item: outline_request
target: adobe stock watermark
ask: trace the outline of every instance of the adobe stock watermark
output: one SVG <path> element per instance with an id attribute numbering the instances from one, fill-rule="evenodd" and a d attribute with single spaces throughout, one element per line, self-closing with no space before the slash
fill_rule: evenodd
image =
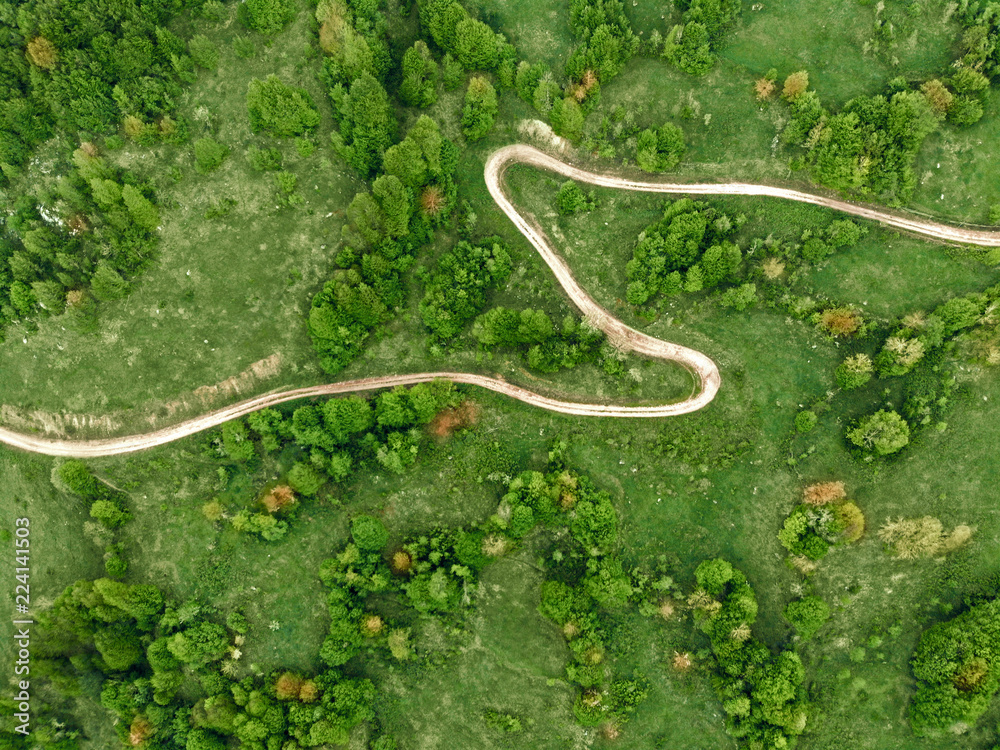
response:
<path id="1" fill-rule="evenodd" d="M 15 522 L 14 553 L 15 571 L 15 596 L 14 641 L 16 648 L 14 671 L 16 678 L 14 701 L 14 731 L 25 736 L 30 733 L 31 716 L 30 707 L 30 626 L 34 624 L 30 616 L 30 527 L 28 518 L 18 518 Z"/>

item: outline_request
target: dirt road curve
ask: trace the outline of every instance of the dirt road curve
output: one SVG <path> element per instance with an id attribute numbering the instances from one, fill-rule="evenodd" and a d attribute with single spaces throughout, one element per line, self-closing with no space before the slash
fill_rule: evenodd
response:
<path id="1" fill-rule="evenodd" d="M 493 152 L 485 167 L 485 179 L 492 198 L 542 256 L 574 304 L 619 347 L 651 357 L 677 362 L 691 371 L 700 383 L 690 399 L 667 405 L 634 407 L 568 402 L 546 397 L 497 379 L 466 373 L 439 372 L 385 376 L 313 386 L 256 397 L 153 432 L 120 438 L 88 440 L 62 440 L 24 434 L 0 427 L 0 442 L 29 451 L 50 455 L 85 458 L 131 453 L 167 443 L 264 408 L 292 400 L 409 385 L 441 378 L 485 388 L 541 408 L 570 415 L 616 417 L 666 417 L 697 411 L 712 401 L 721 384 L 718 368 L 705 354 L 646 335 L 628 326 L 598 305 L 576 282 L 564 260 L 552 248 L 545 234 L 533 219 L 518 213 L 501 189 L 503 173 L 511 163 L 520 163 L 551 171 L 581 182 L 607 187 L 650 192 L 707 195 L 716 194 L 770 196 L 819 205 L 880 222 L 913 233 L 942 240 L 985 246 L 1000 246 L 1000 232 L 978 231 L 916 220 L 861 205 L 772 186 L 736 183 L 720 184 L 680 184 L 637 181 L 593 173 L 570 166 L 528 145 L 512 145 Z"/>

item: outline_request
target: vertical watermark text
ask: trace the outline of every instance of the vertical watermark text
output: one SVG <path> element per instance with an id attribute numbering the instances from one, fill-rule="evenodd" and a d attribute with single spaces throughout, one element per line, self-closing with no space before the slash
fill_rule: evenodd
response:
<path id="1" fill-rule="evenodd" d="M 16 691 L 14 698 L 14 723 L 16 732 L 23 735 L 28 735 L 30 731 L 31 716 L 30 707 L 30 646 L 31 638 L 30 627 L 34 624 L 30 612 L 30 578 L 31 564 L 30 523 L 28 518 L 18 518 L 15 522 L 14 549 L 15 577 L 15 587 L 14 596 L 15 612 L 13 621 L 14 627 L 15 659 L 14 668 Z"/>

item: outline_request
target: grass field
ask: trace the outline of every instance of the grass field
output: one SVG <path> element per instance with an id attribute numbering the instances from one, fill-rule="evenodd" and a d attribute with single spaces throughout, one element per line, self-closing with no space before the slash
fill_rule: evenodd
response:
<path id="1" fill-rule="evenodd" d="M 594 212 L 563 218 L 553 208 L 560 179 L 516 166 L 507 178 L 515 204 L 536 217 L 585 289 L 622 320 L 655 336 L 703 351 L 719 364 L 723 386 L 703 411 L 667 420 L 578 419 L 538 410 L 475 388 L 462 391 L 480 410 L 474 428 L 423 446 L 415 465 L 402 476 L 368 469 L 322 498 L 302 502 L 283 540 L 267 543 L 206 518 L 202 505 L 217 497 L 229 513 L 248 506 L 298 458 L 292 450 L 267 458 L 254 471 L 204 456 L 198 435 L 136 456 L 94 460 L 91 469 L 127 493 L 133 517 L 122 531 L 131 583 L 153 582 L 175 601 L 201 600 L 220 617 L 237 608 L 250 620 L 242 675 L 284 667 L 314 671 L 329 622 L 325 589 L 316 576 L 320 562 L 345 544 L 351 516 L 364 512 L 383 518 L 394 544 L 433 527 L 476 524 L 495 512 L 505 487 L 490 474 L 543 468 L 553 439 L 568 441 L 567 462 L 612 496 L 620 521 L 619 550 L 627 566 L 648 566 L 662 556 L 686 590 L 700 561 L 721 555 L 746 572 L 761 604 L 755 632 L 772 650 L 794 646 L 804 659 L 809 700 L 816 708 L 801 750 L 990 750 L 998 741 L 999 703 L 968 733 L 921 741 L 910 730 L 906 709 L 915 687 L 907 662 L 923 629 L 950 616 L 995 573 L 1000 538 L 995 488 L 1000 480 L 1000 381 L 996 371 L 965 363 L 956 375 L 961 387 L 937 429 L 922 430 L 897 458 L 867 463 L 848 454 L 843 431 L 850 418 L 898 395 L 897 381 L 880 382 L 861 393 L 835 394 L 834 371 L 845 349 L 807 323 L 759 306 L 740 313 L 720 307 L 717 294 L 679 295 L 648 321 L 624 301 L 625 269 L 638 233 L 661 214 L 663 198 L 600 189 Z M 31 337 L 16 329 L 0 347 L 0 397 L 5 425 L 31 419 L 82 434 L 136 431 L 274 388 L 322 382 L 303 322 L 311 296 L 328 275 L 346 204 L 361 184 L 329 147 L 329 106 L 306 51 L 312 34 L 304 7 L 291 28 L 245 61 L 230 46 L 239 25 L 195 23 L 223 50 L 218 71 L 201 73 L 180 104 L 197 137 L 210 132 L 233 151 L 217 173 L 198 175 L 190 146 L 126 147 L 109 158 L 157 181 L 164 222 L 159 257 L 127 300 L 101 306 L 101 334 L 82 337 L 47 319 Z M 421 658 L 403 665 L 371 652 L 350 663 L 347 672 L 376 681 L 378 722 L 406 750 L 485 748 L 734 750 L 713 687 L 706 640 L 686 616 L 667 622 L 630 613 L 605 615 L 616 674 L 645 676 L 650 694 L 615 742 L 577 724 L 571 708 L 577 690 L 564 676 L 570 652 L 555 626 L 538 613 L 539 589 L 552 558 L 553 538 L 540 530 L 486 571 L 468 613 L 457 627 L 401 610 Z M 641 127 L 672 120 L 683 128 L 688 145 L 682 178 L 794 181 L 787 154 L 773 139 L 787 114 L 781 104 L 760 105 L 751 95 L 752 80 L 774 66 L 782 75 L 805 66 L 830 105 L 880 91 L 891 77 L 922 78 L 948 68 L 958 31 L 937 1 L 871 3 L 796 0 L 745 12 L 706 78 L 691 78 L 658 59 L 637 58 L 603 90 L 597 116 L 627 105 Z M 880 324 L 1000 282 L 997 269 L 951 257 L 941 246 L 868 225 L 861 243 L 795 275 L 789 291 L 856 306 Z M 512 353 L 483 354 L 466 338 L 455 352 L 433 357 L 418 313 L 423 286 L 414 278 L 398 315 L 338 379 L 411 371 L 457 369 L 493 374 L 543 393 L 630 403 L 679 399 L 690 393 L 691 377 L 679 368 L 631 357 L 628 378 L 607 378 L 596 364 L 540 377 Z M 32 521 L 32 605 L 43 608 L 75 579 L 103 575 L 102 551 L 86 537 L 87 508 L 52 485 L 53 459 L 0 449 L 0 541 L 9 546 L 12 518 Z M 982 222 L 989 204 L 1000 202 L 995 144 L 1000 114 L 995 94 L 982 123 L 962 131 L 947 129 L 929 140 L 917 164 L 921 182 L 911 208 L 958 220 Z M 538 114 L 508 92 L 494 132 L 464 150 L 457 177 L 461 195 L 478 213 L 475 235 L 498 234 L 511 248 L 515 273 L 489 303 L 544 309 L 557 321 L 572 309 L 541 259 L 490 200 L 481 176 L 485 159 L 496 147 L 521 140 L 516 123 Z M 832 551 L 808 579 L 791 567 L 776 535 L 804 485 L 840 479 L 866 516 L 867 532 L 858 543 Z M 250 134 L 245 109 L 246 82 L 273 72 L 311 92 L 324 115 L 312 156 L 300 157 L 292 144 Z M 516 43 L 523 57 L 559 68 L 571 44 L 566 4 L 560 0 L 482 0 L 469 6 Z M 890 557 L 874 533 L 887 519 L 925 515 L 974 528 L 969 544 L 941 559 L 906 561 Z M 740 241 L 771 235 L 791 243 L 841 217 L 824 209 L 765 199 L 710 199 L 726 213 L 747 215 Z M 252 172 L 244 153 L 249 144 L 278 147 L 306 202 L 299 209 L 277 208 L 272 177 Z M 813 592 L 833 606 L 833 618 L 810 642 L 799 643 L 781 613 L 788 601 Z M 111 748 L 113 730 L 99 706 L 81 702 L 90 750 Z M 625 7 L 642 36 L 667 29 L 666 5 L 634 2 Z M 445 92 L 430 111 L 450 138 L 460 139 L 461 91 Z M 877 17 L 897 24 L 897 46 L 879 51 L 870 46 Z M 489 709 L 519 717 L 524 732 L 507 736 L 483 721 Z M 429 269 L 458 236 L 449 231 L 420 253 L 415 265 Z M 819 403 L 819 424 L 807 435 L 794 432 L 794 415 Z M 204 212 L 225 197 L 236 201 L 229 214 L 209 221 Z M 670 664 L 675 651 L 694 654 L 694 668 L 679 674 Z M 0 656 L 12 657 L 9 618 L 0 628 Z M 0 584 L 13 591 L 13 566 L 0 570 Z M 404 38 L 413 22 L 392 18 Z M 617 156 L 635 159 L 628 145 Z"/>
<path id="2" fill-rule="evenodd" d="M 722 554 L 747 571 L 762 603 L 757 632 L 774 647 L 790 638 L 779 611 L 803 584 L 784 564 L 775 533 L 804 482 L 841 477 L 868 517 L 869 529 L 896 515 L 937 514 L 946 524 L 967 523 L 976 528 L 971 546 L 946 562 L 893 562 L 872 535 L 826 559 L 809 586 L 836 606 L 834 619 L 804 650 L 817 704 L 826 717 L 802 747 L 826 748 L 848 737 L 857 748 L 922 748 L 899 717 L 912 688 L 905 665 L 919 631 L 948 612 L 991 566 L 1000 532 L 991 497 L 998 471 L 990 456 L 1000 388 L 992 375 L 974 381 L 972 398 L 952 411 L 946 433 L 927 433 L 903 458 L 875 473 L 846 456 L 836 423 L 823 421 L 814 433 L 791 440 L 790 423 L 799 406 L 827 388 L 837 351 L 799 323 L 786 324 L 765 311 L 745 314 L 741 331 L 711 306 L 702 306 L 697 327 L 717 343 L 725 386 L 718 399 L 705 411 L 666 422 L 574 420 L 533 410 L 472 389 L 483 420 L 473 431 L 431 448 L 407 476 L 364 475 L 343 491 L 344 507 L 312 502 L 301 509 L 286 539 L 267 545 L 213 527 L 200 513 L 201 504 L 216 493 L 214 465 L 198 458 L 192 439 L 139 458 L 95 461 L 94 469 L 128 490 L 136 517 L 126 529 L 133 580 L 153 581 L 177 598 L 206 597 L 222 611 L 239 606 L 251 620 L 246 659 L 265 670 L 279 664 L 309 668 L 325 630 L 324 596 L 314 574 L 317 562 L 345 539 L 347 515 L 363 510 L 382 514 L 396 539 L 435 524 L 461 524 L 488 516 L 499 497 L 499 486 L 483 481 L 478 465 L 494 445 L 502 445 L 519 466 L 541 466 L 550 440 L 558 434 L 570 439 L 570 462 L 612 493 L 622 522 L 622 547 L 629 562 L 641 563 L 663 553 L 675 560 L 681 579 L 703 558 Z M 509 741 L 483 724 L 481 712 L 494 708 L 532 721 L 521 738 L 539 747 L 605 745 L 580 735 L 568 710 L 570 694 L 560 675 L 566 651 L 550 625 L 533 611 L 545 545 L 541 538 L 488 571 L 478 603 L 462 633 L 419 632 L 417 642 L 430 656 L 450 654 L 439 667 L 393 667 L 377 660 L 363 669 L 386 685 L 379 711 L 408 748 L 446 748 L 463 741 L 500 749 Z M 665 662 L 675 649 L 701 648 L 689 631 L 626 618 L 618 627 L 641 645 L 615 656 L 620 668 L 639 667 L 654 686 L 623 738 L 629 747 L 652 748 L 662 735 L 687 747 L 729 747 L 704 672 L 678 677 Z M 3 514 L 13 515 L 20 497 L 35 528 L 39 566 L 34 583 L 44 602 L 81 573 L 96 573 L 99 561 L 81 532 L 84 511 L 64 501 L 48 482 L 50 460 L 3 453 Z M 970 736 L 943 741 L 934 747 L 987 747 L 990 723 Z M 238 474 L 223 497 L 233 504 L 253 491 Z M 656 449 L 663 438 L 679 438 L 685 453 L 672 459 Z M 806 453 L 811 444 L 818 449 L 794 468 L 787 465 L 788 452 Z M 730 459 L 718 447 L 744 444 Z M 864 660 L 852 662 L 851 651 L 865 647 Z"/>

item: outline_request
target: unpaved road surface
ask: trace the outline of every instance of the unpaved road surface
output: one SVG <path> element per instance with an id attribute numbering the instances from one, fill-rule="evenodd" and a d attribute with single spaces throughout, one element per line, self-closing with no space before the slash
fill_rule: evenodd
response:
<path id="1" fill-rule="evenodd" d="M 694 195 L 742 195 L 775 197 L 823 206 L 937 240 L 1000 248 L 1000 232 L 971 229 L 918 220 L 866 206 L 780 187 L 739 183 L 713 184 L 689 184 L 640 181 L 580 170 L 528 145 L 512 145 L 493 152 L 485 167 L 485 179 L 492 198 L 542 256 L 571 300 L 594 326 L 603 331 L 614 345 L 654 358 L 676 362 L 688 369 L 698 381 L 698 387 L 689 399 L 671 404 L 636 407 L 564 401 L 547 397 L 494 378 L 467 373 L 440 372 L 384 376 L 312 386 L 255 397 L 160 430 L 128 437 L 87 440 L 54 439 L 21 433 L 0 427 L 0 441 L 17 448 L 49 455 L 84 458 L 130 453 L 168 443 L 267 407 L 302 398 L 343 394 L 426 382 L 439 378 L 485 388 L 541 408 L 570 415 L 608 417 L 669 417 L 699 410 L 712 401 L 722 382 L 715 362 L 700 352 L 652 337 L 628 326 L 596 303 L 576 282 L 568 266 L 533 219 L 519 213 L 502 190 L 503 173 L 510 164 L 520 163 L 551 171 L 578 181 L 605 187 L 648 192 Z"/>

